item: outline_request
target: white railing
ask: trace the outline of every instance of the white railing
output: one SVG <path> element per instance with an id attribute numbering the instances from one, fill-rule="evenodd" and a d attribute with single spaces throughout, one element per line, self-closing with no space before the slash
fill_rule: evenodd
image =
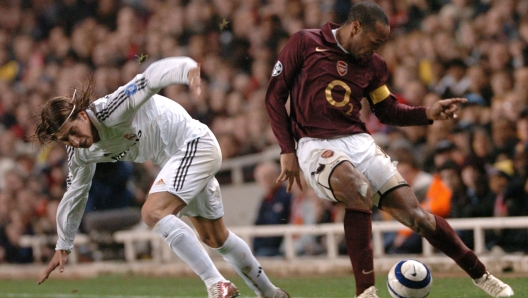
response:
<path id="1" fill-rule="evenodd" d="M 57 236 L 40 235 L 36 236 L 26 235 L 22 235 L 19 241 L 19 245 L 22 247 L 31 247 L 34 261 L 38 263 L 42 262 L 43 254 L 42 250 L 46 246 L 51 246 L 53 247 L 57 240 Z M 81 246 L 88 245 L 91 243 L 90 239 L 88 235 L 82 234 L 77 234 L 74 240 L 74 248 L 71 253 L 69 257 L 69 262 L 74 264 L 78 262 L 78 248 Z"/>
<path id="2" fill-rule="evenodd" d="M 338 257 L 338 244 L 344 233 L 342 223 L 330 223 L 332 224 L 309 225 L 278 225 L 256 226 L 238 226 L 228 228 L 251 245 L 253 237 L 278 236 L 284 236 L 284 259 L 289 260 L 294 260 L 298 258 L 294 246 L 294 238 L 301 235 L 310 235 L 325 236 L 327 252 L 324 257 L 328 259 L 334 259 Z M 156 262 L 168 261 L 174 259 L 174 255 L 170 249 L 157 234 L 149 230 L 127 230 L 114 233 L 113 238 L 116 243 L 123 243 L 125 252 L 125 261 L 134 263 L 137 259 L 136 244 L 147 241 L 150 245 L 151 261 Z M 500 229 L 511 228 L 515 229 L 528 228 L 528 217 L 479 218 L 457 219 L 448 219 L 448 221 L 455 230 L 474 230 L 474 250 L 478 255 L 486 253 L 484 231 L 490 229 Z M 372 227 L 372 243 L 375 257 L 381 257 L 385 255 L 383 244 L 383 233 L 397 231 L 403 228 L 403 224 L 393 221 L 388 222 L 374 221 Z M 40 262 L 42 258 L 42 247 L 56 242 L 56 236 L 26 236 L 21 237 L 20 247 L 32 247 L 35 261 Z M 91 244 L 90 238 L 83 234 L 77 234 L 74 243 L 74 249 L 70 257 L 70 262 L 77 263 L 77 249 L 81 246 Z M 434 251 L 431 245 L 423 238 L 423 246 L 422 257 L 429 257 L 434 255 Z"/>
<path id="3" fill-rule="evenodd" d="M 342 223 L 333 223 L 331 224 L 309 225 L 279 225 L 230 227 L 230 230 L 250 244 L 253 237 L 268 236 L 284 236 L 284 259 L 292 260 L 297 258 L 294 246 L 294 237 L 301 235 L 325 235 L 327 252 L 326 258 L 336 258 L 338 254 L 338 243 L 344 232 Z M 502 218 L 482 218 L 460 219 L 447 219 L 455 230 L 474 230 L 474 251 L 478 254 L 486 253 L 484 231 L 488 229 L 521 228 L 528 228 L 528 217 L 506 217 Z M 126 261 L 131 262 L 136 260 L 135 242 L 149 241 L 152 249 L 152 261 L 166 261 L 171 259 L 173 254 L 168 247 L 158 235 L 148 230 L 143 231 L 119 231 L 114 234 L 114 240 L 119 243 L 124 243 Z M 404 226 L 396 221 L 384 222 L 375 221 L 372 228 L 374 256 L 379 257 L 385 255 L 383 244 L 383 233 L 401 230 Z M 428 257 L 434 254 L 432 246 L 423 238 L 423 251 L 421 256 Z"/>

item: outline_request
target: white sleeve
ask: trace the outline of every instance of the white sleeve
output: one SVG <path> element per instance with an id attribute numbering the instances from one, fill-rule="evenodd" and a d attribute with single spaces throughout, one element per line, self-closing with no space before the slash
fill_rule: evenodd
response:
<path id="1" fill-rule="evenodd" d="M 56 246 L 56 250 L 71 250 L 73 247 L 73 242 L 83 216 L 88 198 L 88 194 L 91 186 L 91 182 L 96 168 L 96 164 L 92 164 L 80 166 L 72 160 L 74 152 L 72 147 L 68 147 L 69 163 L 70 172 L 67 179 L 68 187 L 58 207 L 57 214 L 57 230 L 58 238 Z"/>
<path id="2" fill-rule="evenodd" d="M 160 89 L 173 84 L 188 84 L 188 72 L 189 70 L 198 66 L 197 62 L 188 57 L 174 57 L 172 58 L 167 58 L 159 60 L 153 63 L 145 70 L 144 74 L 147 80 L 147 84 L 150 89 L 157 90 L 156 93 Z"/>
<path id="3" fill-rule="evenodd" d="M 198 67 L 197 62 L 188 57 L 174 57 L 159 60 L 151 64 L 142 74 L 138 74 L 134 79 L 124 86 L 119 87 L 114 93 L 108 96 L 106 105 L 103 109 L 96 113 L 96 117 L 108 126 L 125 123 L 131 120 L 138 109 L 149 99 L 161 89 L 172 84 L 188 84 L 188 74 L 189 70 Z"/>

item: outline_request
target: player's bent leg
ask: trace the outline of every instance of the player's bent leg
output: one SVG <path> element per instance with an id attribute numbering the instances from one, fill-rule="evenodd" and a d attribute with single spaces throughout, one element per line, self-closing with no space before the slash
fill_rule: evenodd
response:
<path id="1" fill-rule="evenodd" d="M 513 291 L 510 287 L 488 273 L 484 265 L 478 258 L 475 253 L 466 246 L 445 219 L 439 216 L 433 215 L 422 209 L 410 187 L 400 187 L 385 194 L 380 203 L 381 209 L 389 213 L 396 219 L 426 238 L 432 246 L 441 251 L 454 260 L 474 281 L 477 286 L 493 297 L 509 297 L 513 295 Z"/>
<path id="2" fill-rule="evenodd" d="M 143 205 L 141 209 L 141 213 L 142 219 L 150 228 L 154 228 L 158 221 L 170 214 L 174 214 L 175 215 L 182 209 L 186 206 L 185 202 L 178 197 L 174 195 L 167 192 L 158 192 L 154 193 L 151 193 Z"/>
<path id="3" fill-rule="evenodd" d="M 474 279 L 483 276 L 486 270 L 484 265 L 480 261 L 474 252 L 469 249 L 462 241 L 446 220 L 439 216 L 433 215 L 425 211 L 420 207 L 414 194 L 409 187 L 403 187 L 393 190 L 385 195 L 380 202 L 382 210 L 386 211 L 399 221 L 424 237 L 430 242 L 432 246 L 441 251 L 451 258 Z"/>
<path id="4" fill-rule="evenodd" d="M 373 259 L 373 252 L 371 243 L 372 229 L 372 214 L 371 210 L 372 200 L 372 196 L 370 184 L 364 175 L 359 172 L 349 161 L 342 163 L 335 167 L 333 172 L 330 177 L 330 183 L 335 199 L 341 202 L 345 205 L 344 227 L 347 252 L 352 264 L 356 286 L 356 295 L 361 295 L 374 286 L 375 282 Z M 375 296 L 362 296 L 365 297 L 377 297 Z"/>
<path id="5" fill-rule="evenodd" d="M 256 293 L 258 297 L 275 298 L 290 297 L 286 292 L 274 286 L 269 279 L 247 244 L 239 237 L 226 228 L 222 218 L 216 219 L 208 219 L 201 217 L 191 217 L 191 220 L 195 226 L 203 242 L 212 248 L 223 257 L 226 262 L 241 276 L 249 287 Z"/>
<path id="6" fill-rule="evenodd" d="M 238 291 L 232 291 L 237 288 L 224 278 L 217 269 L 193 231 L 187 224 L 173 214 L 177 214 L 186 205 L 181 199 L 167 192 L 159 192 L 150 194 L 142 209 L 143 220 L 164 240 L 174 253 L 190 266 L 193 271 L 203 280 L 209 293 L 209 297 L 217 297 L 221 298 L 230 297 L 236 297 L 235 295 Z M 223 290 L 218 293 L 218 289 Z M 221 293 L 227 293 L 225 296 Z"/>
<path id="7" fill-rule="evenodd" d="M 410 187 L 407 185 L 390 190 L 383 195 L 380 200 L 379 207 L 384 211 L 390 214 L 394 218 L 415 232 L 425 237 L 433 234 L 436 227 L 436 223 L 434 215 L 424 210 L 418 201 L 415 195 Z"/>

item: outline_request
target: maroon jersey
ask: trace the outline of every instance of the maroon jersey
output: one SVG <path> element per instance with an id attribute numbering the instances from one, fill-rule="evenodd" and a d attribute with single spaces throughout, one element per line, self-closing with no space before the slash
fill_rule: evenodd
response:
<path id="1" fill-rule="evenodd" d="M 266 96 L 266 105 L 274 134 L 277 138 L 283 153 L 295 152 L 295 141 L 303 137 L 322 138 L 331 138 L 359 133 L 368 133 L 365 124 L 360 120 L 361 100 L 366 97 L 373 112 L 382 123 L 392 125 L 424 125 L 432 123 L 426 116 L 424 107 L 412 107 L 398 103 L 395 97 L 390 93 L 385 85 L 388 75 L 386 64 L 382 57 L 377 54 L 358 60 L 346 53 L 339 47 L 331 30 L 340 27 L 336 24 L 328 23 L 320 29 L 302 30 L 292 35 L 279 56 L 272 73 Z M 288 113 L 285 104 L 290 95 L 290 116 Z"/>

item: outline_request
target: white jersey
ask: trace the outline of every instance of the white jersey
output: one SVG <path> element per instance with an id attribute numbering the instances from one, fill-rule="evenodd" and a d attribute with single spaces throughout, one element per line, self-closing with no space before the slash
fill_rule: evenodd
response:
<path id="1" fill-rule="evenodd" d="M 190 141 L 206 134 L 209 130 L 207 126 L 192 118 L 182 106 L 167 98 L 156 94 L 162 88 L 175 83 L 188 84 L 188 71 L 198 65 L 192 58 L 179 57 L 163 59 L 151 64 L 143 73 L 138 75 L 126 85 L 121 87 L 112 94 L 99 99 L 92 103 L 86 111 L 99 134 L 100 141 L 87 148 L 67 147 L 69 172 L 67 180 L 68 188 L 64 195 L 57 212 L 58 239 L 56 249 L 69 250 L 73 249 L 73 240 L 82 219 L 96 166 L 100 162 L 131 161 L 140 163 L 150 159 L 162 167 L 179 149 Z"/>

